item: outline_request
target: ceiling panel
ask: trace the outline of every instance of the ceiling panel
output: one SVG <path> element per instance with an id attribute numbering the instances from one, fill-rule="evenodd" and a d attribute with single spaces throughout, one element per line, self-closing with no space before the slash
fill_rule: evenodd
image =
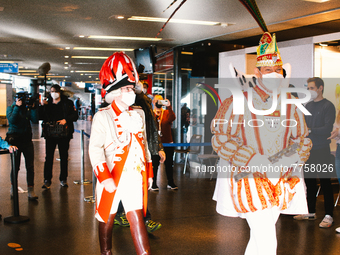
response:
<path id="1" fill-rule="evenodd" d="M 35 70 L 43 63 L 48 61 L 51 65 L 50 74 L 64 75 L 68 81 L 81 81 L 89 78 L 69 71 L 84 70 L 99 70 L 104 60 L 82 59 L 68 59 L 68 65 L 64 64 L 65 60 L 64 56 L 80 55 L 103 56 L 110 56 L 113 51 L 75 51 L 72 47 L 120 47 L 133 49 L 156 44 L 159 53 L 174 47 L 208 39 L 225 41 L 233 43 L 256 45 L 262 33 L 256 22 L 238 0 L 187 0 L 172 18 L 220 22 L 234 24 L 229 26 L 211 26 L 180 24 L 169 23 L 159 36 L 162 40 L 158 42 L 90 39 L 86 36 L 93 35 L 155 37 L 164 23 L 141 21 L 130 21 L 126 18 L 132 16 L 143 16 L 168 18 L 183 0 L 178 0 L 168 10 L 164 11 L 173 0 L 99 0 L 95 1 L 71 0 L 32 0 L 28 1 L 16 0 L 3 0 L 0 4 L 3 9 L 0 13 L 0 61 L 18 60 L 20 66 Z M 270 32 L 277 32 L 279 41 L 299 38 L 316 34 L 338 31 L 340 12 L 340 1 L 332 0 L 322 3 L 309 2 L 300 0 L 256 0 L 257 4 L 267 25 Z M 116 19 L 116 15 L 123 15 L 125 19 L 121 20 Z M 93 74 L 91 80 L 99 76 Z M 133 52 L 126 53 L 133 57 Z M 78 36 L 85 35 L 84 39 Z M 67 51 L 66 47 L 72 48 Z"/>

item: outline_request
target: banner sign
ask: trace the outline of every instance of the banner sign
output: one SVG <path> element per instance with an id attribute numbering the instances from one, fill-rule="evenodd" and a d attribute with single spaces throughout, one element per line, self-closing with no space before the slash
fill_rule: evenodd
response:
<path id="1" fill-rule="evenodd" d="M 19 72 L 18 63 L 0 63 L 0 73 L 17 73 Z"/>

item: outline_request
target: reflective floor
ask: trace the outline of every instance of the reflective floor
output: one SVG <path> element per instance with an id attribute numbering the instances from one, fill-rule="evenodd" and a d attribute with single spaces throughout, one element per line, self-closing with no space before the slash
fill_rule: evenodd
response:
<path id="1" fill-rule="evenodd" d="M 41 187 L 43 183 L 44 147 L 44 140 L 40 138 L 40 130 L 39 125 L 34 125 L 35 167 L 35 190 L 40 199 L 36 201 L 28 201 L 26 193 L 19 193 L 19 209 L 20 215 L 30 217 L 28 222 L 16 224 L 9 224 L 4 222 L 4 218 L 13 215 L 13 206 L 10 197 L 10 156 L 0 154 L 0 213 L 2 217 L 0 224 L 0 254 L 58 255 L 79 254 L 100 254 L 97 230 L 97 222 L 94 217 L 94 204 L 84 202 L 84 198 L 92 195 L 92 184 L 86 185 L 77 185 L 72 182 L 81 180 L 80 133 L 75 133 L 70 147 L 68 188 L 59 187 L 59 168 L 58 153 L 55 154 L 54 171 L 51 189 L 45 192 Z M 189 171 L 183 176 L 183 164 L 176 164 L 175 169 L 175 181 L 179 188 L 178 191 L 167 190 L 164 170 L 160 170 L 158 184 L 160 192 L 150 192 L 149 207 L 153 220 L 161 222 L 162 228 L 149 235 L 152 254 L 167 255 L 218 254 L 243 255 L 249 236 L 249 229 L 245 220 L 237 218 L 229 218 L 218 215 L 215 210 L 215 203 L 212 199 L 216 179 L 190 177 Z M 334 213 L 335 225 L 328 229 L 321 229 L 317 226 L 323 217 L 323 196 L 319 195 L 317 205 L 317 220 L 300 222 L 294 221 L 291 216 L 285 216 L 281 215 L 277 224 L 278 248 L 278 255 L 322 255 L 339 254 L 340 248 L 340 234 L 335 234 L 335 228 L 340 226 L 340 205 L 336 207 Z M 125 227 L 115 226 L 113 232 L 113 254 L 129 255 L 135 253 L 129 229 Z M 85 174 L 84 178 L 92 180 L 92 172 L 87 152 L 89 138 L 85 137 Z M 23 159 L 18 178 L 18 186 L 26 191 L 26 176 Z M 90 133 L 89 123 L 85 121 L 77 121 L 76 130 L 84 129 L 86 133 Z M 0 134 L 4 139 L 7 127 L 0 127 Z M 335 198 L 338 191 L 337 184 L 334 188 Z M 20 245 L 19 249 L 14 248 L 12 244 Z"/>

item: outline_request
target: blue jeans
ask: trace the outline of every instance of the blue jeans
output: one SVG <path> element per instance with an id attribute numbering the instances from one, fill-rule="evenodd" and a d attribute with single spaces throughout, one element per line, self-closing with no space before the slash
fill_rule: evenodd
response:
<path id="1" fill-rule="evenodd" d="M 335 168 L 339 183 L 340 185 L 340 144 L 337 144 L 336 154 L 335 161 Z"/>

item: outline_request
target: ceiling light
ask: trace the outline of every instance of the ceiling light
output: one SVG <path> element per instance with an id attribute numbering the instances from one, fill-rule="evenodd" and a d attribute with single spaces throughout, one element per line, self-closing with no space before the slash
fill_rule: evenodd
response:
<path id="1" fill-rule="evenodd" d="M 124 16 L 120 15 L 116 15 L 115 18 L 118 19 L 124 19 Z"/>
<path id="2" fill-rule="evenodd" d="M 18 63 L 15 61 L 0 61 L 0 63 Z"/>
<path id="3" fill-rule="evenodd" d="M 170 19 L 169 23 L 176 23 L 185 24 L 204 25 L 208 25 L 212 26 L 221 25 L 221 23 L 219 22 L 207 21 L 193 20 L 175 19 Z M 133 17 L 128 18 L 128 20 L 141 21 L 160 22 L 165 22 L 169 19 L 165 18 L 149 17 L 131 16 Z"/>
<path id="4" fill-rule="evenodd" d="M 82 35 L 79 35 L 79 38 L 84 38 L 86 36 Z"/>
<path id="5" fill-rule="evenodd" d="M 329 1 L 330 0 L 304 0 L 302 1 L 312 2 L 321 3 Z"/>
<path id="6" fill-rule="evenodd" d="M 65 47 L 66 50 L 70 49 L 70 47 Z"/>
<path id="7" fill-rule="evenodd" d="M 320 46 L 327 47 L 329 45 L 326 43 L 319 43 Z"/>
<path id="8" fill-rule="evenodd" d="M 64 56 L 64 58 L 69 58 L 69 56 Z"/>
<path id="9" fill-rule="evenodd" d="M 29 70 L 30 69 L 20 70 L 19 68 L 19 72 L 22 73 L 30 73 L 38 71 L 36 70 L 31 70 L 33 69 Z"/>
<path id="10" fill-rule="evenodd" d="M 162 38 L 146 37 L 137 37 L 119 36 L 105 36 L 91 35 L 87 38 L 102 39 L 120 40 L 132 40 L 149 41 L 158 41 L 162 40 Z"/>
<path id="11" fill-rule="evenodd" d="M 182 51 L 181 54 L 188 55 L 193 55 L 193 52 L 188 52 Z"/>
<path id="12" fill-rule="evenodd" d="M 29 73 L 21 73 L 21 75 L 29 75 L 27 76 L 34 75 L 38 75 L 38 73 L 36 72 L 31 72 Z"/>
<path id="13" fill-rule="evenodd" d="M 132 51 L 135 49 L 125 48 L 107 48 L 91 47 L 74 47 L 73 50 L 89 50 L 106 51 Z"/>
<path id="14" fill-rule="evenodd" d="M 63 63 L 67 65 L 68 63 L 69 62 L 65 62 Z"/>
<path id="15" fill-rule="evenodd" d="M 71 56 L 71 58 L 86 59 L 106 59 L 110 56 Z"/>
<path id="16" fill-rule="evenodd" d="M 74 71 L 77 73 L 98 73 L 101 71 Z"/>
<path id="17" fill-rule="evenodd" d="M 50 78 L 47 79 L 51 80 L 49 79 L 54 78 L 68 78 L 68 76 L 64 76 L 50 75 L 50 77 L 49 76 L 49 75 L 46 76 Z M 37 77 L 41 78 L 45 77 L 40 75 Z"/>

